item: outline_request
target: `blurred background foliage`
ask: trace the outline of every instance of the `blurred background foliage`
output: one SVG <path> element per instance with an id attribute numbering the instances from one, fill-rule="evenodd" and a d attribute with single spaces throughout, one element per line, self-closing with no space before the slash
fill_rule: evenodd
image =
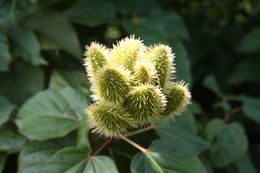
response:
<path id="1" fill-rule="evenodd" d="M 130 172 L 130 166 L 132 172 L 155 172 L 154 163 L 140 153 L 135 155 L 138 151 L 121 141 L 115 141 L 102 151 L 103 156 L 84 158 L 88 154 L 95 150 L 104 139 L 90 133 L 86 139 L 87 127 L 87 121 L 82 113 L 87 105 L 91 102 L 89 86 L 83 66 L 83 56 L 84 46 L 96 41 L 111 47 L 117 40 L 129 35 L 134 34 L 144 40 L 145 44 L 165 43 L 171 46 L 176 56 L 175 62 L 177 71 L 176 78 L 188 82 L 192 92 L 193 102 L 189 109 L 174 121 L 167 124 L 158 124 L 156 130 L 135 136 L 131 138 L 146 147 L 150 145 L 151 151 L 150 155 L 162 168 L 165 172 L 178 171 L 188 173 L 214 172 L 219 173 L 256 173 L 260 168 L 260 125 L 260 67 L 260 0 L 204 0 L 200 1 L 190 0 L 131 0 L 127 1 L 115 0 L 47 0 L 43 1 L 35 0 L 0 0 L 0 172 L 8 173 L 17 172 L 23 173 L 38 172 L 64 172 L 69 170 L 73 172 L 88 172 L 95 167 L 95 172 L 105 171 L 100 161 L 106 166 L 112 168 L 106 172 Z M 64 162 L 60 161 L 59 157 L 70 158 Z"/>

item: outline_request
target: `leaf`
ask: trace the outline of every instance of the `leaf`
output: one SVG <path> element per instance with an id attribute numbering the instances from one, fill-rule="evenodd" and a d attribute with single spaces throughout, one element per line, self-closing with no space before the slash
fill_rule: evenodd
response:
<path id="1" fill-rule="evenodd" d="M 90 89 L 89 91 L 90 85 L 86 77 L 86 76 L 85 72 L 81 71 L 73 70 L 67 70 L 65 71 L 54 71 L 52 75 L 51 76 L 49 87 L 55 89 L 63 88 L 68 87 L 72 87 L 82 91 L 88 95 L 90 95 Z"/>
<path id="2" fill-rule="evenodd" d="M 257 173 L 257 171 L 253 164 L 248 156 L 246 156 L 246 155 L 242 157 L 235 161 L 234 163 L 238 171 L 238 173 Z"/>
<path id="3" fill-rule="evenodd" d="M 45 164 L 43 168 L 43 173 L 82 173 L 87 161 L 87 154 L 84 150 L 76 149 L 72 147 L 69 147 L 62 149 L 55 153 Z"/>
<path id="4" fill-rule="evenodd" d="M 259 52 L 260 48 L 259 40 L 260 34 L 260 26 L 256 26 L 256 27 L 244 36 L 244 37 L 240 42 L 238 46 L 237 51 L 241 53 L 250 53 Z"/>
<path id="5" fill-rule="evenodd" d="M 74 148 L 72 147 L 68 147 L 58 151 L 46 162 L 44 167 L 43 169 L 43 173 L 96 173 L 103 173 L 104 171 L 107 173 L 116 173 L 118 172 L 116 167 L 114 163 L 109 157 L 105 156 L 90 156 L 88 155 L 90 154 L 83 150 Z"/>
<path id="6" fill-rule="evenodd" d="M 215 119 L 209 122 L 206 128 L 207 137 L 210 142 L 211 142 L 210 151 L 210 157 L 212 162 L 215 167 L 223 167 L 229 164 L 243 155 L 244 155 L 247 150 L 248 146 L 248 142 L 243 127 L 238 123 L 224 124 L 223 120 Z"/>
<path id="7" fill-rule="evenodd" d="M 175 58 L 176 70 L 176 75 L 177 79 L 175 80 L 183 80 L 189 84 L 189 87 L 193 86 L 192 85 L 192 79 L 190 63 L 188 59 L 186 58 L 177 58 L 179 57 Z"/>
<path id="8" fill-rule="evenodd" d="M 0 134 L 0 152 L 2 151 L 8 153 L 15 153 L 21 150 L 21 149 L 24 145 L 26 141 L 25 137 L 24 137 L 18 133 L 11 129 L 3 128 L 5 129 L 1 129 Z"/>
<path id="9" fill-rule="evenodd" d="M 173 132 L 185 132 L 195 134 L 197 130 L 194 117 L 192 113 L 188 110 L 184 112 L 179 116 L 176 116 L 175 119 L 172 119 L 166 122 L 161 122 L 155 125 L 157 126 L 156 131 L 159 135 L 160 137 L 160 134 L 165 134 Z"/>
<path id="10" fill-rule="evenodd" d="M 8 71 L 9 69 L 10 58 L 11 58 L 9 51 L 9 46 L 7 41 L 7 37 L 1 32 L 0 33 L 0 51 L 1 49 L 0 54 L 0 72 L 3 71 Z"/>
<path id="11" fill-rule="evenodd" d="M 108 21 L 110 21 L 114 20 L 115 16 L 115 10 L 114 8 L 109 1 L 99 0 L 80 0 L 79 2 L 67 11 L 66 10 L 66 14 L 69 18 L 71 20 L 74 22 L 87 25 L 90 26 L 96 26 L 103 23 L 108 23 Z"/>
<path id="12" fill-rule="evenodd" d="M 209 145 L 206 141 L 195 135 L 196 131 L 195 121 L 193 116 L 189 111 L 185 111 L 180 117 L 176 117 L 176 121 L 170 121 L 165 123 L 161 123 L 157 125 L 156 126 L 156 132 L 163 141 L 157 142 L 160 143 L 169 143 L 169 146 L 177 151 L 179 155 L 192 154 L 198 154 L 207 149 Z"/>
<path id="13" fill-rule="evenodd" d="M 195 156 L 190 155 L 177 157 L 175 155 L 171 154 L 167 151 L 162 151 L 151 148 L 147 152 L 143 153 L 139 153 L 135 155 L 131 162 L 131 172 L 134 173 L 176 173 L 204 173 L 208 172 L 206 170 L 198 158 Z"/>
<path id="14" fill-rule="evenodd" d="M 251 97 L 247 97 L 243 98 L 243 111 L 246 116 L 251 119 L 258 123 L 260 123 L 260 99 L 253 98 Z"/>
<path id="15" fill-rule="evenodd" d="M 176 40 L 182 40 L 189 41 L 190 39 L 189 33 L 184 21 L 180 15 L 176 13 L 170 12 L 161 12 L 161 14 L 157 14 L 152 18 L 156 18 L 157 21 L 163 24 L 164 24 L 166 32 L 168 33 L 168 38 L 176 42 Z"/>
<path id="16" fill-rule="evenodd" d="M 0 95 L 0 127 L 6 122 L 7 122 L 11 114 L 15 107 L 14 105 L 9 102 L 6 98 Z"/>
<path id="17" fill-rule="evenodd" d="M 49 158 L 58 150 L 68 145 L 69 143 L 70 142 L 63 140 L 65 139 L 58 139 L 60 140 L 55 139 L 55 140 L 46 141 L 38 142 L 31 142 L 26 145 L 21 152 L 19 156 L 18 171 L 18 173 L 33 173 L 37 172 L 38 173 L 42 173 L 42 170 L 44 165 Z"/>
<path id="18" fill-rule="evenodd" d="M 210 74 L 206 76 L 202 82 L 203 85 L 217 95 L 217 96 L 222 97 L 223 95 L 221 91 L 220 90 L 215 77 L 211 74 Z"/>
<path id="19" fill-rule="evenodd" d="M 114 162 L 109 157 L 105 156 L 94 156 L 96 157 L 91 157 L 88 162 L 87 165 L 84 170 L 83 173 L 103 173 L 104 171 L 104 169 L 106 173 L 118 173 L 118 171 Z"/>
<path id="20" fill-rule="evenodd" d="M 16 56 L 20 56 L 26 61 L 34 65 L 45 65 L 48 63 L 40 56 L 40 52 L 41 48 L 36 36 L 32 30 L 23 28 L 16 28 L 11 34 L 11 36 L 15 43 L 14 48 L 14 53 Z"/>
<path id="21" fill-rule="evenodd" d="M 248 58 L 244 60 L 242 60 L 235 66 L 230 75 L 228 79 L 229 84 L 236 85 L 238 85 L 244 83 L 255 82 L 260 83 L 260 79 L 258 76 L 258 75 L 260 72 L 260 70 L 258 64 L 260 63 L 260 59 L 257 57 L 251 57 L 253 58 Z M 251 70 L 248 70 L 249 69 Z"/>
<path id="22" fill-rule="evenodd" d="M 157 42 L 168 44 L 167 33 L 163 25 L 159 23 L 155 20 L 148 18 L 147 18 L 139 19 L 139 18 L 135 20 L 137 21 L 131 21 L 127 20 L 123 21 L 123 26 L 126 31 L 132 34 L 134 34 L 141 38 L 148 44 L 152 44 L 159 43 Z"/>
<path id="23" fill-rule="evenodd" d="M 57 13 L 51 13 L 47 14 L 43 15 L 36 15 L 26 24 L 33 29 L 38 33 L 42 35 L 47 39 L 54 43 L 61 49 L 66 51 L 76 58 L 77 59 L 81 59 L 81 50 L 79 41 L 75 31 L 65 16 L 61 14 Z"/>
<path id="24" fill-rule="evenodd" d="M 42 71 L 39 67 L 35 67 L 28 64 L 20 63 L 16 63 L 10 70 L 9 72 L 0 73 L 1 84 L 0 87 L 0 95 L 2 95 L 6 97 L 9 101 L 15 104 L 20 104 L 37 92 L 41 89 L 43 88 L 44 78 L 43 72 Z"/>
<path id="25" fill-rule="evenodd" d="M 2 173 L 5 165 L 5 163 L 7 159 L 7 154 L 1 153 L 0 154 L 0 173 Z"/>
<path id="26" fill-rule="evenodd" d="M 70 87 L 70 85 L 66 80 L 58 71 L 54 71 L 51 76 L 49 87 L 52 89 L 56 89 Z"/>
<path id="27" fill-rule="evenodd" d="M 80 125 L 77 132 L 76 147 L 82 149 L 88 150 L 91 151 L 91 146 L 89 142 L 88 135 L 89 129 L 88 124 L 87 117 L 83 117 L 83 120 Z"/>
<path id="28" fill-rule="evenodd" d="M 31 139 L 38 140 L 43 140 L 65 136 L 65 135 L 74 130 L 79 126 L 85 108 L 87 104 L 87 98 L 79 92 L 71 88 L 65 88 L 58 90 L 48 90 L 40 92 L 26 102 L 21 108 L 18 113 L 16 122 L 21 132 L 26 136 Z"/>

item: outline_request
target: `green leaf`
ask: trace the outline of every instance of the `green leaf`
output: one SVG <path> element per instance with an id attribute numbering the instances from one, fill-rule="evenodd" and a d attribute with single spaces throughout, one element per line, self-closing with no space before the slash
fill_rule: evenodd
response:
<path id="1" fill-rule="evenodd" d="M 70 87 L 70 85 L 66 80 L 58 71 L 54 71 L 51 76 L 49 87 L 52 89 L 56 89 Z"/>
<path id="2" fill-rule="evenodd" d="M 5 163 L 7 159 L 7 154 L 1 153 L 0 154 L 0 173 L 2 173 L 5 165 Z"/>
<path id="3" fill-rule="evenodd" d="M 103 173 L 105 171 L 107 173 L 118 173 L 118 171 L 114 162 L 109 157 L 105 156 L 96 156 L 94 157 L 90 157 L 89 161 L 88 161 L 87 165 L 84 170 L 83 173 Z"/>
<path id="4" fill-rule="evenodd" d="M 244 155 L 247 150 L 248 146 L 248 142 L 243 127 L 238 123 L 225 124 L 222 120 L 216 119 L 214 119 L 209 122 L 206 128 L 207 137 L 210 142 L 211 142 L 210 151 L 210 157 L 212 162 L 215 167 L 223 167 L 229 164 L 243 155 Z"/>
<path id="5" fill-rule="evenodd" d="M 25 137 L 21 135 L 13 130 L 5 128 L 0 130 L 0 152 L 3 151 L 7 153 L 15 153 L 21 150 L 21 149 L 24 145 L 26 141 Z"/>
<path id="6" fill-rule="evenodd" d="M 164 24 L 165 29 L 169 39 L 174 40 L 172 41 L 176 42 L 176 40 L 186 40 L 186 41 L 190 40 L 190 38 L 188 30 L 181 16 L 176 13 L 170 12 L 162 12 L 161 14 L 157 14 L 152 18 L 156 18 L 157 22 Z"/>
<path id="7" fill-rule="evenodd" d="M 243 100 L 243 111 L 246 116 L 251 119 L 258 123 L 260 123 L 260 99 L 258 99 L 250 97 L 245 97 Z"/>
<path id="8" fill-rule="evenodd" d="M 96 173 L 103 173 L 104 171 L 107 173 L 116 173 L 118 172 L 116 167 L 114 163 L 109 157 L 105 156 L 89 156 L 89 153 L 88 153 L 84 150 L 71 147 L 67 147 L 58 151 L 46 162 L 44 167 L 43 169 L 43 173 Z"/>
<path id="9" fill-rule="evenodd" d="M 185 156 L 180 156 L 178 157 L 170 153 L 166 150 L 157 150 L 152 148 L 147 150 L 147 152 L 143 153 L 139 153 L 135 155 L 131 162 L 131 172 L 134 173 L 178 173 L 204 173 L 208 172 L 206 170 L 200 161 L 196 156 L 189 155 Z"/>
<path id="10" fill-rule="evenodd" d="M 75 31 L 65 16 L 61 14 L 57 13 L 51 13 L 47 14 L 43 15 L 36 15 L 26 24 L 33 29 L 38 33 L 42 35 L 47 39 L 54 43 L 61 49 L 66 51 L 76 58 L 81 60 L 81 50 L 79 41 Z"/>
<path id="11" fill-rule="evenodd" d="M 188 110 L 184 112 L 179 116 L 174 117 L 174 119 L 172 119 L 166 122 L 161 122 L 157 124 L 156 125 L 156 132 L 160 135 L 165 133 L 166 134 L 173 132 L 185 132 L 195 134 L 197 130 L 196 125 L 196 123 L 193 114 Z"/>
<path id="12" fill-rule="evenodd" d="M 248 53 L 259 52 L 260 50 L 259 38 L 260 36 L 260 26 L 256 26 L 255 28 L 245 35 L 243 39 L 240 42 L 237 49 L 238 51 L 239 52 L 244 53 Z"/>
<path id="13" fill-rule="evenodd" d="M 95 26 L 104 23 L 108 23 L 108 21 L 110 21 L 114 20 L 115 16 L 115 10 L 114 8 L 109 1 L 99 0 L 81 0 L 79 2 L 66 12 L 66 15 L 74 22 L 81 23 L 79 24 L 84 24 L 90 26 Z"/>
<path id="14" fill-rule="evenodd" d="M 60 150 L 53 155 L 45 164 L 43 168 L 43 173 L 82 173 L 87 162 L 87 154 L 84 150 L 76 149 L 72 147 L 68 147 Z"/>
<path id="15" fill-rule="evenodd" d="M 144 18 L 142 19 L 137 19 L 137 21 L 132 21 L 126 20 L 123 22 L 123 26 L 126 31 L 132 34 L 134 34 L 140 37 L 148 44 L 153 44 L 158 43 L 158 42 L 168 44 L 167 33 L 163 25 L 157 22 L 156 20 L 148 18 Z"/>
<path id="16" fill-rule="evenodd" d="M 251 58 L 247 58 L 239 62 L 234 68 L 230 74 L 229 78 L 228 80 L 229 84 L 236 85 L 243 83 L 255 82 L 260 83 L 260 79 L 258 76 L 258 75 L 260 72 L 260 70 L 258 64 L 260 63 L 260 59 L 257 57 L 249 57 Z M 251 70 L 248 70 L 249 69 Z"/>
<path id="17" fill-rule="evenodd" d="M 42 140 L 60 137 L 64 136 L 78 127 L 82 118 L 83 113 L 85 108 L 87 104 L 87 98 L 79 92 L 71 88 L 65 88 L 58 90 L 48 90 L 40 92 L 25 103 L 19 111 L 18 113 L 16 122 L 21 132 L 26 136 L 31 139 Z"/>
<path id="18" fill-rule="evenodd" d="M 9 47 L 7 40 L 7 38 L 4 34 L 0 32 L 0 51 L 1 49 L 0 54 L 0 71 L 8 71 L 9 67 L 10 58 Z"/>
<path id="19" fill-rule="evenodd" d="M 32 30 L 23 28 L 16 28 L 11 34 L 11 36 L 15 43 L 14 48 L 14 53 L 16 56 L 20 56 L 26 61 L 34 65 L 45 65 L 48 63 L 40 56 L 40 52 L 41 48 L 36 36 Z"/>
<path id="20" fill-rule="evenodd" d="M 215 77 L 211 74 L 210 74 L 206 76 L 202 82 L 203 85 L 217 95 L 217 96 L 222 97 L 223 95 L 221 91 L 220 90 Z"/>
<path id="21" fill-rule="evenodd" d="M 77 136 L 76 147 L 81 149 L 85 149 L 91 151 L 91 146 L 89 142 L 88 136 L 89 130 L 88 124 L 87 117 L 83 117 L 83 120 L 80 125 L 77 132 Z"/>
<path id="22" fill-rule="evenodd" d="M 242 157 L 235 161 L 234 163 L 238 171 L 238 173 L 257 173 L 257 171 L 253 164 L 248 156 L 246 156 L 246 155 Z"/>
<path id="23" fill-rule="evenodd" d="M 190 64 L 189 59 L 185 58 L 177 58 L 179 57 L 175 58 L 176 70 L 176 75 L 177 79 L 175 80 L 182 80 L 188 83 L 190 88 L 192 85 L 192 81 L 191 68 Z"/>
<path id="24" fill-rule="evenodd" d="M 4 95 L 9 101 L 15 104 L 20 104 L 24 102 L 24 101 L 43 88 L 44 78 L 44 76 L 42 70 L 38 67 L 32 66 L 28 64 L 20 63 L 16 63 L 10 70 L 9 72 L 0 73 L 1 84 L 0 87 L 0 95 Z"/>
<path id="25" fill-rule="evenodd" d="M 179 155 L 188 154 L 198 154 L 207 149 L 209 145 L 206 141 L 195 135 L 196 131 L 195 121 L 193 115 L 189 112 L 191 111 L 186 111 L 180 117 L 176 117 L 176 121 L 172 120 L 168 122 L 163 122 L 157 125 L 156 126 L 156 132 L 163 141 L 164 142 L 156 142 L 158 143 L 162 143 L 167 142 L 171 145 L 168 145 L 173 149 L 177 150 Z"/>
<path id="26" fill-rule="evenodd" d="M 11 114 L 15 107 L 14 105 L 9 102 L 6 98 L 0 95 L 0 128 L 1 126 L 1 125 L 8 121 L 9 118 Z"/>
<path id="27" fill-rule="evenodd" d="M 54 139 L 56 140 L 37 142 L 31 142 L 26 145 L 21 152 L 19 156 L 18 171 L 18 173 L 33 173 L 37 172 L 38 173 L 42 173 L 42 170 L 44 165 L 49 158 L 58 150 L 68 145 L 69 143 L 70 142 L 63 140 L 65 139 L 58 139 L 60 140 Z"/>

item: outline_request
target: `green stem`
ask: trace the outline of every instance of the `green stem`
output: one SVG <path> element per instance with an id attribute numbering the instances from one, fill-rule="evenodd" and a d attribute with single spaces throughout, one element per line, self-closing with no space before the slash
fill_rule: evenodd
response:
<path id="1" fill-rule="evenodd" d="M 15 22 L 15 14 L 16 4 L 17 0 L 13 0 L 11 5 L 10 14 L 11 20 L 14 25 Z"/>
<path id="2" fill-rule="evenodd" d="M 128 137 L 136 135 L 147 131 L 153 130 L 155 127 L 155 125 L 151 125 L 146 127 L 145 128 L 134 131 L 129 133 L 124 136 L 127 137 Z"/>
<path id="3" fill-rule="evenodd" d="M 108 144 L 112 142 L 112 139 L 108 139 L 93 153 L 93 156 L 98 155 Z"/>
<path id="4" fill-rule="evenodd" d="M 148 150 L 144 148 L 138 144 L 129 139 L 124 136 L 120 136 L 121 140 L 122 139 L 136 148 L 141 151 L 141 152 L 146 153 Z"/>

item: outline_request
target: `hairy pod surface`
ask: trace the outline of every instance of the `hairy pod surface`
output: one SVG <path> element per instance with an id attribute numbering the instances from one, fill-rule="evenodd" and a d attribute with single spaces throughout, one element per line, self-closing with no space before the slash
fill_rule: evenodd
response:
<path id="1" fill-rule="evenodd" d="M 130 83 L 131 81 L 129 72 L 119 67 L 112 66 L 108 65 L 103 68 L 100 72 L 100 73 L 97 77 L 97 81 L 94 89 L 100 99 L 102 100 L 110 101 L 114 103 L 118 103 L 123 101 L 126 97 L 130 91 L 131 87 Z"/>
<path id="2" fill-rule="evenodd" d="M 177 115 L 184 111 L 186 107 L 190 102 L 191 96 L 189 91 L 188 90 L 187 85 L 186 85 L 182 82 L 178 82 L 180 83 L 174 83 L 170 88 L 167 94 L 166 93 L 167 104 L 166 108 L 162 114 L 165 118 L 173 115 Z"/>
<path id="3" fill-rule="evenodd" d="M 84 65 L 88 74 L 88 75 L 90 78 L 90 80 L 92 80 L 98 71 L 104 67 L 107 63 L 107 58 L 109 51 L 103 45 L 93 42 L 91 45 L 86 47 L 86 50 L 84 54 L 85 56 L 84 62 L 85 61 Z"/>
<path id="4" fill-rule="evenodd" d="M 130 36 L 132 37 L 126 38 L 117 43 L 117 45 L 114 45 L 109 57 L 109 60 L 110 64 L 117 64 L 122 66 L 126 69 L 132 72 L 134 71 L 134 66 L 137 60 L 142 58 L 144 54 L 145 47 L 142 42 L 141 40 L 134 38 L 134 36 Z"/>
<path id="5" fill-rule="evenodd" d="M 154 120 L 154 116 L 163 111 L 163 110 L 165 106 L 165 97 L 159 89 L 151 85 L 141 85 L 143 86 L 138 86 L 133 89 L 129 94 L 124 104 L 125 109 L 130 113 L 131 117 L 132 117 L 141 125 L 149 123 L 153 118 Z"/>
<path id="6" fill-rule="evenodd" d="M 165 45 L 159 44 L 161 45 L 157 45 L 151 48 L 146 52 L 145 59 L 152 62 L 154 64 L 158 77 L 158 84 L 162 87 L 160 88 L 165 89 L 169 84 L 171 80 L 171 77 L 174 72 L 173 64 L 174 56 L 172 53 L 171 48 Z"/>
<path id="7" fill-rule="evenodd" d="M 134 78 L 135 82 L 137 85 L 144 84 L 153 84 L 151 83 L 155 82 L 157 75 L 156 77 L 156 72 L 154 67 L 152 63 L 149 62 L 137 61 L 134 67 Z"/>
<path id="8" fill-rule="evenodd" d="M 100 103 L 99 105 L 95 104 L 92 105 L 88 107 L 86 111 L 89 116 L 90 127 L 94 130 L 93 131 L 105 136 L 110 137 L 116 136 L 121 134 L 125 132 L 135 126 L 135 122 L 133 118 L 131 118 L 129 114 L 120 106 L 116 105 L 112 105 L 104 103 Z"/>

